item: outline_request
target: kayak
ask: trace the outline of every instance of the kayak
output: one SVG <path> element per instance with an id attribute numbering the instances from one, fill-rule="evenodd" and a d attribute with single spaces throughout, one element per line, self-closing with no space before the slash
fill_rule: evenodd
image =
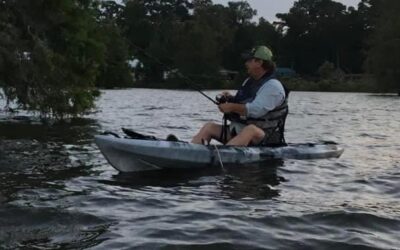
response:
<path id="1" fill-rule="evenodd" d="M 203 145 L 195 144 L 179 141 L 173 141 L 146 139 L 119 138 L 109 135 L 99 135 L 95 137 L 95 142 L 106 159 L 114 168 L 121 172 L 134 172 L 167 169 L 189 169 L 209 167 L 220 167 L 226 165 L 242 165 L 259 163 L 271 160 L 300 159 L 317 159 L 336 158 L 340 157 L 344 149 L 333 143 L 303 144 L 290 144 L 286 146 L 276 147 L 245 147 L 218 145 Z"/>

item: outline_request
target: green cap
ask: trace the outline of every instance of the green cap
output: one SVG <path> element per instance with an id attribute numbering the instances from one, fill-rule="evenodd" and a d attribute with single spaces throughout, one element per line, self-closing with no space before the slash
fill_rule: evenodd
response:
<path id="1" fill-rule="evenodd" d="M 260 59 L 266 61 L 272 61 L 273 54 L 271 50 L 267 47 L 265 46 L 258 46 L 254 48 L 249 52 L 245 53 L 242 54 L 242 57 L 246 60 L 248 60 L 254 58 Z"/>

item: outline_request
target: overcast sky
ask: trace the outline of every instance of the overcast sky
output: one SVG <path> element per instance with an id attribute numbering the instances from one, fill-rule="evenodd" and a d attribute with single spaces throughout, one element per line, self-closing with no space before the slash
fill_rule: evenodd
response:
<path id="1" fill-rule="evenodd" d="M 296 0 L 247 0 L 253 9 L 257 9 L 258 17 L 263 17 L 269 21 L 271 22 L 272 21 L 276 20 L 275 14 L 280 13 L 287 13 L 292 6 L 295 1 Z M 354 6 L 356 7 L 360 1 L 361 0 L 336 0 L 336 2 L 340 2 L 345 5 L 348 6 Z M 234 1 L 232 0 L 213 0 L 214 3 L 218 3 L 226 5 L 228 1 Z"/>

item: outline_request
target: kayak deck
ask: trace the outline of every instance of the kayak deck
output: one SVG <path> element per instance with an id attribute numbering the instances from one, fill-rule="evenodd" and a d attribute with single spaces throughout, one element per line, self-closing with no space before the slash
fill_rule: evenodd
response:
<path id="1" fill-rule="evenodd" d="M 201 145 L 182 142 L 177 142 L 154 140 L 144 140 L 120 138 L 104 135 L 95 136 L 95 141 L 100 150 L 107 160 L 113 167 L 122 172 L 131 172 L 152 170 L 173 168 L 188 169 L 215 166 L 219 166 L 221 162 L 228 165 L 238 164 L 238 165 L 255 163 L 277 159 L 319 159 L 340 157 L 344 150 L 335 144 L 291 144 L 287 146 L 279 147 L 244 147 L 217 145 Z"/>

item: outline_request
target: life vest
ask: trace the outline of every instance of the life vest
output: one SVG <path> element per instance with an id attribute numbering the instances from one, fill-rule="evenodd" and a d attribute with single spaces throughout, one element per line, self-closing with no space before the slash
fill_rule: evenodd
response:
<path id="1" fill-rule="evenodd" d="M 284 131 L 284 127 L 286 118 L 289 111 L 288 104 L 288 100 L 289 92 L 287 88 L 282 84 L 285 91 L 285 99 L 282 104 L 281 104 L 261 117 L 256 118 L 248 117 L 244 118 L 235 113 L 228 114 L 227 119 L 233 122 L 237 122 L 248 125 L 252 124 L 264 130 L 266 136 L 263 144 L 268 145 L 280 145 L 285 144 Z M 239 89 L 233 100 L 234 103 L 246 104 L 252 102 L 256 97 L 257 93 L 262 86 L 267 83 L 271 80 L 276 79 L 275 75 L 274 74 L 270 75 L 267 75 L 256 81 L 250 78 L 246 79 L 243 85 Z"/>

